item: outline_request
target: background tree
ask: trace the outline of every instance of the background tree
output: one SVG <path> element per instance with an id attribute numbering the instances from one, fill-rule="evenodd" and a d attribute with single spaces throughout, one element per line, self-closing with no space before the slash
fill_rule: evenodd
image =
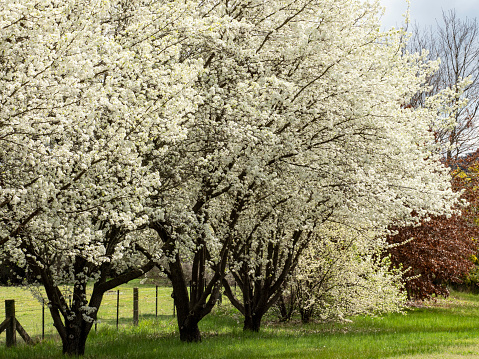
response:
<path id="1" fill-rule="evenodd" d="M 417 24 L 413 29 L 411 38 L 407 45 L 408 51 L 415 52 L 429 51 L 427 57 L 431 60 L 440 59 L 439 70 L 428 78 L 429 87 L 427 91 L 418 93 L 412 100 L 411 105 L 416 106 L 423 104 L 427 95 L 436 94 L 444 89 L 448 89 L 456 94 L 442 111 L 438 113 L 438 117 L 431 125 L 437 139 L 444 147 L 445 158 L 449 161 L 456 161 L 462 156 L 476 149 L 479 135 L 477 118 L 479 106 L 479 26 L 476 19 L 461 19 L 457 17 L 455 11 L 443 12 L 443 18 L 437 22 L 437 26 L 429 28 L 420 28 Z M 468 79 L 468 83 L 460 84 L 464 79 Z M 444 122 L 450 123 L 444 127 Z"/>
<path id="2" fill-rule="evenodd" d="M 395 246 L 389 250 L 394 264 L 401 264 L 412 269 L 406 276 L 414 279 L 407 280 L 406 287 L 409 297 L 424 298 L 434 294 L 448 295 L 446 284 L 450 282 L 461 281 L 472 266 L 469 256 L 475 251 L 475 245 L 470 239 L 478 237 L 474 216 L 477 201 L 475 188 L 476 176 L 471 166 L 478 156 L 470 152 L 476 149 L 478 136 L 477 113 L 479 106 L 479 29 L 476 19 L 458 19 L 454 11 L 443 13 L 442 21 L 438 23 L 436 28 L 422 29 L 416 25 L 407 47 L 412 52 L 428 51 L 428 58 L 432 60 L 440 58 L 439 70 L 428 78 L 429 87 L 426 91 L 417 93 L 410 103 L 414 106 L 420 106 L 425 103 L 427 96 L 434 96 L 441 91 L 447 91 L 454 96 L 445 105 L 431 125 L 436 141 L 443 146 L 444 161 L 448 164 L 453 172 L 453 187 L 458 191 L 464 190 L 461 196 L 472 204 L 468 209 L 462 208 L 462 215 L 432 217 L 432 221 L 422 221 L 420 227 L 394 228 L 399 233 L 389 238 L 390 243 L 397 244 L 405 242 L 405 246 Z M 467 180 L 463 178 L 464 172 L 455 170 L 459 167 L 467 173 Z"/>

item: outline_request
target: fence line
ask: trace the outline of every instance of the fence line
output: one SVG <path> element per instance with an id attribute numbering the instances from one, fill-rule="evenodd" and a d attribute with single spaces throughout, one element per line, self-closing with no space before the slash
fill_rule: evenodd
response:
<path id="1" fill-rule="evenodd" d="M 27 292 L 14 295 L 16 306 L 16 316 L 31 337 L 44 338 L 47 336 L 57 335 L 50 315 L 48 311 L 47 302 L 40 302 L 30 293 L 26 295 Z M 118 289 L 112 290 L 105 293 L 97 318 L 95 325 L 95 330 L 104 325 L 114 326 L 118 327 L 132 325 L 135 321 L 133 313 L 133 288 L 129 287 L 119 287 Z M 137 317 L 136 322 L 146 319 L 155 318 L 159 316 L 167 316 L 172 317 L 174 314 L 174 305 L 172 295 L 172 288 L 155 286 L 157 287 L 140 287 L 138 290 L 138 300 L 136 308 Z M 3 294 L 2 290 L 9 287 L 0 287 L 0 301 L 4 301 L 9 294 Z M 0 346 L 5 344 L 6 337 L 4 333 L 0 333 Z M 0 319 L 6 315 L 0 304 Z"/>
<path id="2" fill-rule="evenodd" d="M 152 319 L 160 316 L 175 317 L 175 308 L 171 287 L 139 287 L 137 291 L 137 301 L 135 305 L 133 287 L 121 287 L 105 292 L 95 323 L 94 330 L 105 325 L 116 327 L 134 325 L 143 319 Z M 57 332 L 53 325 L 53 321 L 50 315 L 44 293 L 39 289 L 34 295 L 25 287 L 0 287 L 0 303 L 7 299 L 14 299 L 16 304 L 16 316 L 30 336 L 43 339 L 47 336 L 56 336 Z M 0 333 L 0 347 L 6 340 L 4 333 Z M 0 318 L 4 318 L 5 312 L 0 304 Z M 66 300 L 71 302 L 71 295 L 65 294 Z M 92 294 L 90 289 L 87 294 Z M 25 292 L 20 292 L 20 288 Z"/>
<path id="3" fill-rule="evenodd" d="M 6 347 L 16 346 L 16 333 L 18 332 L 23 339 L 27 344 L 33 344 L 33 342 L 16 317 L 15 312 L 15 300 L 5 300 L 5 319 L 0 325 L 0 332 L 1 334 L 4 330 L 6 334 Z"/>

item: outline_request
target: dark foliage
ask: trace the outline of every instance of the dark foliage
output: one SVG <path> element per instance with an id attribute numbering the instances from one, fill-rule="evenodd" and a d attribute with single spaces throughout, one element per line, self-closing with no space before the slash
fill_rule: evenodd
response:
<path id="1" fill-rule="evenodd" d="M 13 263 L 7 259 L 2 259 L 4 260 L 0 260 L 0 285 L 19 285 L 24 283 L 24 278 L 26 278 L 26 270 Z"/>
<path id="2" fill-rule="evenodd" d="M 387 239 L 390 244 L 396 245 L 389 249 L 389 253 L 394 266 L 402 265 L 404 269 L 411 268 L 404 276 L 406 283 L 406 290 L 410 299 L 424 299 L 436 295 L 448 296 L 449 292 L 446 285 L 453 283 L 461 283 L 474 266 L 473 255 L 477 253 L 479 234 L 478 218 L 479 202 L 479 165 L 477 161 L 478 153 L 465 158 L 451 167 L 456 168 L 452 173 L 452 186 L 457 191 L 463 191 L 461 198 L 469 202 L 469 206 L 461 209 L 461 213 L 449 217 L 443 216 L 433 217 L 429 220 L 422 221 L 418 227 L 391 228 L 399 232 Z"/>

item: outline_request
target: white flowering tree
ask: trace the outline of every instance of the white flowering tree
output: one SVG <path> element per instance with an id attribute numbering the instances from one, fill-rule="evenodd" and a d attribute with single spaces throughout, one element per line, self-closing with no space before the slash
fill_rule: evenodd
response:
<path id="1" fill-rule="evenodd" d="M 162 184 L 159 172 L 151 170 L 145 155 L 161 157 L 169 145 L 184 138 L 186 129 L 183 124 L 195 106 L 195 96 L 191 86 L 203 61 L 179 59 L 183 38 L 199 36 L 203 27 L 190 16 L 192 4 L 184 1 L 133 1 L 75 0 L 15 1 L 5 0 L 0 6 L 0 254 L 24 266 L 44 286 L 54 324 L 62 340 L 64 354 L 84 354 L 85 343 L 105 291 L 136 277 L 153 267 L 152 257 L 143 254 L 154 253 L 154 245 L 146 241 L 148 236 L 131 233 L 145 227 L 155 210 L 147 205 L 148 200 Z M 60 285 L 69 283 L 70 301 Z M 92 282 L 94 288 L 87 293 L 87 282 Z"/>
<path id="2" fill-rule="evenodd" d="M 351 217 L 351 221 L 359 220 L 369 227 L 382 229 L 394 220 L 409 222 L 432 213 L 447 213 L 455 199 L 448 182 L 447 171 L 438 161 L 438 152 L 428 126 L 436 114 L 440 96 L 428 102 L 428 107 L 413 109 L 404 107 L 410 97 L 422 89 L 426 78 L 434 69 L 434 64 L 425 64 L 419 55 L 402 55 L 401 33 L 380 33 L 377 16 L 379 9 L 377 2 L 371 4 L 360 1 L 302 1 L 227 1 L 203 2 L 198 11 L 202 19 L 211 18 L 221 27 L 203 42 L 190 43 L 183 55 L 187 58 L 201 57 L 205 64 L 195 86 L 202 100 L 194 114 L 194 127 L 188 131 L 187 139 L 170 152 L 171 170 L 181 180 L 155 199 L 164 212 L 151 224 L 162 240 L 169 264 L 166 270 L 173 284 L 181 339 L 189 341 L 200 340 L 198 323 L 212 308 L 223 283 L 230 299 L 245 316 L 245 329 L 259 330 L 262 316 L 275 302 L 303 251 L 315 238 L 314 232 L 328 219 L 335 220 Z M 243 298 L 236 298 L 225 280 L 226 272 L 232 273 L 240 284 Z M 191 263 L 192 287 L 189 295 L 185 263 Z"/>
<path id="3" fill-rule="evenodd" d="M 259 330 L 263 313 L 274 303 L 304 249 L 315 238 L 314 233 L 327 220 L 347 217 L 380 228 L 394 219 L 410 220 L 412 210 L 420 217 L 430 213 L 446 213 L 454 200 L 445 171 L 439 164 L 428 125 L 437 111 L 435 101 L 428 108 L 406 109 L 401 106 L 416 92 L 432 69 L 415 56 L 401 56 L 398 34 L 380 34 L 377 19 L 378 5 L 346 0 L 218 1 L 197 2 L 140 0 L 128 1 L 87 0 L 19 2 L 11 0 L 0 4 L 1 37 L 0 118 L 1 251 L 27 266 L 46 288 L 56 328 L 62 337 L 64 353 L 80 354 L 105 291 L 150 269 L 164 255 L 164 270 L 173 284 L 181 340 L 200 341 L 198 322 L 212 309 L 228 271 L 242 281 L 243 298 L 229 297 L 245 314 L 245 329 Z M 72 302 L 68 303 L 59 286 L 63 282 L 74 283 Z M 86 295 L 87 280 L 95 283 L 89 301 Z M 159 235 L 160 242 L 145 231 L 148 226 Z M 185 269 L 189 268 L 192 280 L 190 293 Z M 110 281 L 113 269 L 121 274 Z"/>

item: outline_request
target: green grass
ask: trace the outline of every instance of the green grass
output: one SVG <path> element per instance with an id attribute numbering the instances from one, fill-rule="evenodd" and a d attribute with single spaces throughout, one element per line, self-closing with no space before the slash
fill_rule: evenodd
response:
<path id="1" fill-rule="evenodd" d="M 155 286 L 143 284 L 138 280 L 134 280 L 111 291 L 105 293 L 98 315 L 98 319 L 97 330 L 105 326 L 116 326 L 117 304 L 117 291 L 119 291 L 119 325 L 122 327 L 132 325 L 133 309 L 133 287 L 139 287 L 139 311 L 140 321 L 155 318 L 157 313 L 159 317 L 170 317 L 173 312 L 173 299 L 171 298 L 172 288 L 158 287 L 158 314 L 156 311 L 156 290 Z M 5 312 L 4 301 L 7 299 L 15 299 L 16 315 L 17 319 L 31 337 L 41 338 L 43 326 L 46 338 L 56 335 L 56 331 L 48 309 L 45 305 L 45 324 L 42 325 L 42 302 L 34 296 L 30 290 L 22 287 L 0 287 L 0 323 L 5 317 Z M 5 344 L 6 336 L 5 332 L 0 335 L 0 348 Z M 39 293 L 45 298 L 44 291 L 39 289 Z"/>
<path id="2" fill-rule="evenodd" d="M 159 288 L 165 299 L 162 314 L 155 318 L 154 305 L 146 304 L 139 327 L 128 325 L 132 317 L 124 317 L 125 324 L 117 332 L 115 323 L 105 319 L 98 327 L 98 332 L 92 332 L 87 343 L 86 358 L 245 358 L 352 358 L 356 359 L 367 358 L 479 358 L 479 296 L 454 292 L 448 300 L 441 300 L 426 307 L 409 310 L 406 315 L 394 314 L 378 317 L 357 317 L 350 323 L 334 324 L 314 323 L 302 326 L 298 321 L 287 323 L 277 323 L 273 317 L 266 318 L 260 333 L 242 333 L 242 317 L 226 302 L 200 323 L 203 339 L 202 343 L 182 343 L 178 338 L 176 320 L 172 317 L 171 298 L 167 299 L 172 292 L 167 288 Z M 15 348 L 7 349 L 0 342 L 0 358 L 61 358 L 61 346 L 57 337 L 53 336 L 31 348 L 22 344 Z M 142 291 L 146 293 L 149 288 L 140 288 L 140 309 Z M 132 287 L 124 287 L 127 294 Z M 105 308 L 104 315 L 109 315 Z"/>

